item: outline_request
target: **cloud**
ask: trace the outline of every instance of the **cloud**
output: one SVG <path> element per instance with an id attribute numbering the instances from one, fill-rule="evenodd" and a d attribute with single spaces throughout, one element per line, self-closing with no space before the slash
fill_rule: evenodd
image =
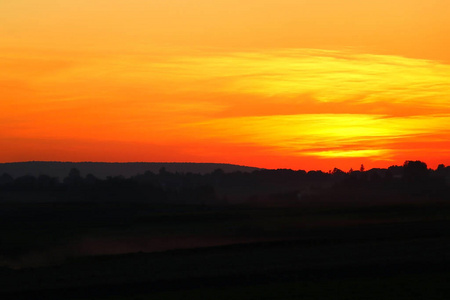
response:
<path id="1" fill-rule="evenodd" d="M 258 94 L 264 96 L 295 97 L 306 94 L 311 95 L 319 102 L 343 102 L 348 101 L 364 103 L 379 102 L 400 103 L 405 105 L 432 106 L 450 108 L 450 66 L 434 61 L 387 55 L 360 54 L 349 51 L 334 51 L 307 49 L 290 49 L 292 50 L 269 51 L 257 53 L 236 53 L 225 55 L 215 55 L 203 57 L 188 57 L 175 59 L 174 63 L 180 67 L 172 76 L 178 80 L 182 79 L 182 73 L 192 83 L 186 86 L 191 89 L 211 89 L 231 93 Z"/>
<path id="2" fill-rule="evenodd" d="M 382 113 L 395 113 L 405 109 L 413 114 L 424 109 L 433 115 L 437 111 L 450 113 L 450 66 L 435 61 L 388 55 L 362 54 L 350 51 L 338 51 L 311 49 L 287 49 L 278 51 L 226 52 L 181 50 L 164 53 L 155 50 L 146 54 L 110 54 L 102 56 L 84 53 L 77 56 L 64 57 L 61 53 L 53 57 L 17 55 L 0 74 L 0 80 L 21 80 L 23 85 L 34 89 L 35 97 L 59 101 L 82 97 L 90 97 L 128 104 L 132 101 L 158 102 L 154 95 L 171 96 L 173 101 L 190 94 L 198 95 L 198 106 L 205 104 L 205 97 L 210 106 L 217 101 L 225 111 L 228 106 L 239 110 L 246 95 L 256 108 L 261 102 L 267 111 L 282 110 L 283 106 L 302 105 L 307 109 L 319 103 L 326 105 L 338 104 L 349 108 L 359 105 L 363 108 L 372 105 L 372 111 L 378 106 L 383 108 Z M 4 88 L 9 95 L 13 93 Z"/>

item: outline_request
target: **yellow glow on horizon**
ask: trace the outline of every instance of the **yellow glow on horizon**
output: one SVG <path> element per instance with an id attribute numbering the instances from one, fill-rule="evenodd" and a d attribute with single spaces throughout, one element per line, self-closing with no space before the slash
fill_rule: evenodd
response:
<path id="1" fill-rule="evenodd" d="M 391 151 L 383 149 L 374 149 L 370 150 L 366 149 L 364 150 L 331 150 L 316 152 L 312 152 L 311 155 L 314 156 L 329 158 L 340 158 L 344 157 L 349 158 L 359 158 L 363 157 L 378 158 L 382 158 L 389 161 L 389 157 L 387 154 Z"/>
<path id="2" fill-rule="evenodd" d="M 423 144 L 434 140 L 423 136 L 433 133 L 449 138 L 450 132 L 447 126 L 450 121 L 450 115 L 419 117 L 391 117 L 372 115 L 346 115 L 342 114 L 334 115 L 321 114 L 319 115 L 299 115 L 231 118 L 227 119 L 218 119 L 193 125 L 187 129 L 195 133 L 200 137 L 213 140 L 218 138 L 229 143 L 246 143 L 255 144 L 268 150 L 291 155 L 311 155 L 321 157 L 363 157 L 375 159 L 384 158 L 396 151 L 397 144 L 410 140 L 420 139 Z"/>

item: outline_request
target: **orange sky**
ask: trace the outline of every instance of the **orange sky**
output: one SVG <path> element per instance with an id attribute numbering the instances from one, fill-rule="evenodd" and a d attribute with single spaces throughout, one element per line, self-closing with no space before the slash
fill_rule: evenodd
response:
<path id="1" fill-rule="evenodd" d="M 339 0 L 220 0 L 216 1 L 198 0 L 16 0 L 0 2 L 0 162 L 40 160 L 81 161 L 133 161 L 220 162 L 271 168 L 316 169 L 328 170 L 337 167 L 346 171 L 364 164 L 368 168 L 401 164 L 406 160 L 423 160 L 433 169 L 439 163 L 450 164 L 450 0 Z"/>

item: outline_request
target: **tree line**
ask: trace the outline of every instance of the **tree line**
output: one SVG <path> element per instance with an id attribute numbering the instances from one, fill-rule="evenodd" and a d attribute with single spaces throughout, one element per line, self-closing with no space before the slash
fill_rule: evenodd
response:
<path id="1" fill-rule="evenodd" d="M 82 176 L 77 169 L 72 169 L 62 180 L 44 174 L 37 176 L 26 175 L 14 178 L 7 173 L 0 175 L 0 201 L 11 199 L 12 194 L 21 192 L 23 198 L 38 194 L 54 195 L 52 199 L 72 201 L 144 201 L 158 203 L 197 204 L 201 205 L 235 203 L 288 203 L 292 204 L 308 201 L 330 200 L 342 198 L 361 199 L 365 201 L 372 198 L 389 197 L 432 199 L 439 200 L 448 198 L 450 182 L 450 166 L 439 165 L 435 170 L 431 169 L 422 161 L 406 161 L 402 166 L 392 166 L 386 169 L 377 169 L 365 170 L 363 165 L 359 170 L 345 172 L 337 168 L 329 172 L 282 169 L 272 170 L 261 169 L 250 172 L 239 171 L 227 173 L 220 169 L 204 174 L 169 172 L 162 167 L 157 174 L 149 171 L 131 177 L 115 176 L 100 179 L 91 174 Z"/>

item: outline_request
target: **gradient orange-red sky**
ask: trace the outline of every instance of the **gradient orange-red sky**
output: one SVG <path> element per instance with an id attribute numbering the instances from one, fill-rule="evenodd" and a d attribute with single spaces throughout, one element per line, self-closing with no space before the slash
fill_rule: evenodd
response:
<path id="1" fill-rule="evenodd" d="M 406 160 L 421 160 L 434 168 L 439 163 L 450 164 L 450 30 L 450 1 L 446 0 L 314 0 L 128 0 L 16 0 L 0 2 L 0 162 L 40 160 L 79 161 L 117 161 L 222 162 L 269 168 L 318 169 L 327 170 L 337 167 L 346 170 L 364 165 L 368 168 L 401 164 Z"/>

